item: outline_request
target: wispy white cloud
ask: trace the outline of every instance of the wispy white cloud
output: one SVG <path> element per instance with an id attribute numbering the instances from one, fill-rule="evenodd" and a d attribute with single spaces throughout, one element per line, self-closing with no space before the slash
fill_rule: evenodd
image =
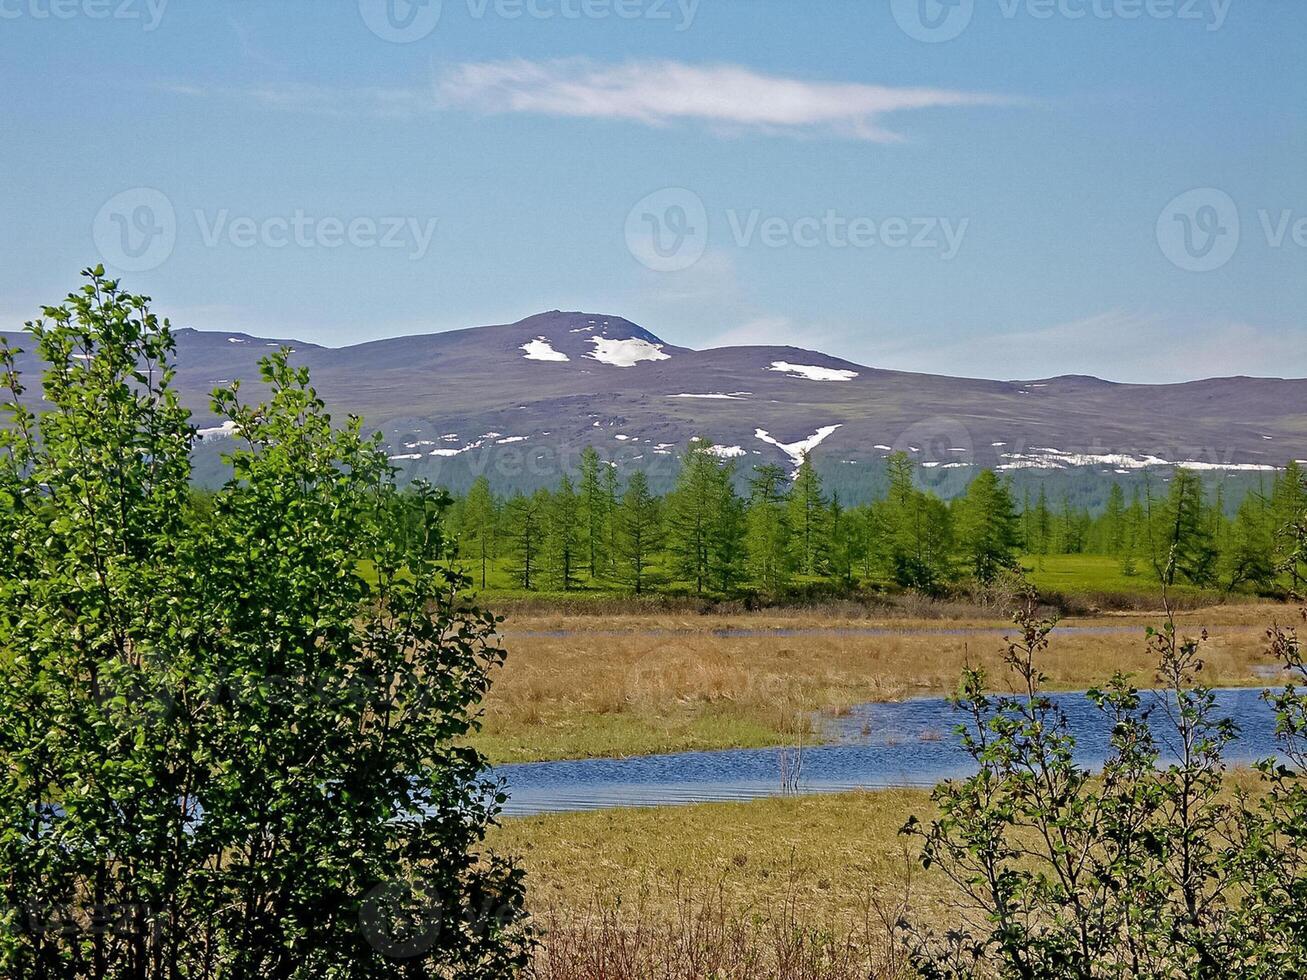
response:
<path id="1" fill-rule="evenodd" d="M 375 117 L 407 120 L 434 111 L 435 104 L 430 92 L 424 89 L 371 86 L 349 89 L 294 82 L 279 82 L 232 88 L 203 86 L 186 83 L 173 83 L 160 86 L 163 91 L 190 98 L 217 98 L 255 104 L 270 109 L 342 118 Z"/>
<path id="2" fill-rule="evenodd" d="M 949 341 L 925 334 L 898 344 L 866 345 L 853 359 L 883 367 L 940 374 L 1005 379 L 1031 379 L 1066 374 L 1088 374 L 1109 380 L 1138 383 L 1169 383 L 1221 376 L 1301 377 L 1307 374 L 1307 337 L 1298 331 L 1279 331 L 1248 323 L 1220 320 L 1197 322 L 1177 317 L 1111 310 L 1074 321 L 1043 327 L 990 333 Z"/>
<path id="3" fill-rule="evenodd" d="M 584 59 L 542 61 L 517 60 L 459 64 L 448 69 L 436 81 L 436 99 L 441 105 L 494 113 L 523 113 L 562 117 L 623 120 L 657 127 L 688 121 L 726 130 L 830 135 L 881 142 L 896 142 L 903 137 L 883 126 L 882 118 L 888 114 L 919 109 L 1011 104 L 1013 100 L 998 95 L 943 89 L 810 81 L 764 74 L 738 65 L 695 65 L 672 61 L 640 61 L 608 66 Z"/>
<path id="4" fill-rule="evenodd" d="M 232 89 L 181 83 L 163 85 L 165 91 L 189 97 L 219 97 L 251 102 L 274 109 L 344 117 L 365 115 L 405 119 L 438 111 L 462 110 L 489 114 L 516 113 L 568 118 L 617 120 L 658 127 L 683 123 L 700 124 L 722 135 L 745 132 L 836 137 L 879 142 L 901 142 L 905 137 L 882 124 L 887 115 L 922 109 L 1012 105 L 1022 100 L 993 94 L 924 87 L 898 87 L 840 82 L 820 82 L 764 74 L 739 65 L 697 65 L 672 61 L 636 61 L 613 65 L 582 59 L 532 61 L 518 60 L 454 64 L 437 73 L 430 86 L 338 87 L 296 82 L 262 83 Z"/>

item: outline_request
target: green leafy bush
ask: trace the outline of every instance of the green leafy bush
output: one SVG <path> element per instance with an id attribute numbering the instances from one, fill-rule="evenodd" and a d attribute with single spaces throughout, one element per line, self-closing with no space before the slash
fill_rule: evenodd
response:
<path id="1" fill-rule="evenodd" d="M 191 506 L 189 454 L 197 435 L 171 387 L 174 338 L 141 297 L 124 294 L 99 268 L 87 271 L 88 284 L 28 327 L 44 363 L 43 403 L 28 409 L 13 350 L 3 346 L 10 423 L 0 431 L 0 882 L 3 888 L 0 974 L 18 977 L 248 977 L 505 976 L 525 964 L 531 945 L 520 870 L 478 850 L 501 801 L 475 752 L 457 744 L 473 728 L 490 669 L 502 660 L 494 617 L 461 598 L 464 581 L 440 562 L 442 496 L 425 489 L 421 524 L 400 542 L 383 524 L 396 492 L 385 456 L 356 419 L 334 427 L 303 368 L 291 367 L 285 349 L 262 362 L 267 403 L 246 405 L 236 387 L 214 393 L 214 409 L 231 423 L 233 479 L 199 511 Z"/>

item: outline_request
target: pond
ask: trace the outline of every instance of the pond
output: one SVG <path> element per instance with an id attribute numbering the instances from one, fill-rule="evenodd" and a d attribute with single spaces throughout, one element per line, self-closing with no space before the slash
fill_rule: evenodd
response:
<path id="1" fill-rule="evenodd" d="M 491 774 L 504 780 L 510 797 L 504 813 L 514 815 L 623 806 L 671 805 L 713 801 L 742 801 L 791 792 L 816 793 L 868 788 L 925 787 L 975 771 L 953 730 L 962 719 L 944 698 L 919 698 L 899 702 L 863 704 L 841 718 L 822 718 L 826 744 L 803 747 L 709 751 L 613 759 L 595 759 L 507 765 L 494 768 Z M 1217 690 L 1220 715 L 1237 720 L 1241 736 L 1225 753 L 1230 766 L 1244 765 L 1275 754 L 1273 711 L 1257 688 Z M 1107 753 L 1110 724 L 1082 691 L 1049 695 L 1065 710 L 1077 739 L 1077 761 L 1089 767 L 1100 765 Z M 1163 694 L 1144 691 L 1145 704 L 1163 705 Z"/>

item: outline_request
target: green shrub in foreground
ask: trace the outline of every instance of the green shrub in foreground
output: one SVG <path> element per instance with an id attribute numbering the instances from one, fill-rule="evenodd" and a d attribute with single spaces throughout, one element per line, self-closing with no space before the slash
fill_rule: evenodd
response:
<path id="1" fill-rule="evenodd" d="M 2 354 L 10 397 L 0 443 L 0 975 L 18 977 L 497 977 L 514 973 L 529 956 L 520 871 L 476 850 L 499 804 L 474 750 L 453 746 L 470 728 L 491 667 L 502 660 L 493 617 L 460 599 L 461 580 L 439 564 L 441 497 L 427 492 L 421 526 L 401 545 L 381 526 L 395 490 L 385 456 L 354 420 L 334 428 L 303 369 L 290 368 L 284 351 L 262 362 L 270 401 L 246 406 L 235 388 L 215 393 L 215 409 L 233 423 L 232 481 L 211 500 L 204 520 L 190 519 L 188 482 L 194 430 L 171 389 L 173 338 L 140 297 L 124 294 L 96 268 L 84 288 L 29 327 L 47 369 L 39 411 L 28 410 L 12 350 Z"/>

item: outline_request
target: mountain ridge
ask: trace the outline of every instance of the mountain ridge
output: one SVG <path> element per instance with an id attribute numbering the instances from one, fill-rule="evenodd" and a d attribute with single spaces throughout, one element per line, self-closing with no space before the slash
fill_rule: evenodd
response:
<path id="1" fill-rule="evenodd" d="M 1267 472 L 1307 453 L 1307 380 L 1229 377 L 1160 385 L 1127 384 L 1076 374 L 1026 380 L 973 379 L 878 368 L 797 346 L 754 345 L 697 349 L 670 344 L 648 329 L 620 316 L 555 309 L 509 323 L 371 341 L 339 348 L 233 332 L 178 330 L 177 387 L 200 428 L 216 428 L 207 393 L 237 379 L 258 380 L 257 359 L 283 344 L 293 348 L 292 360 L 311 369 L 315 386 L 334 412 L 359 414 L 384 436 L 389 454 L 406 475 L 458 487 L 480 472 L 498 474 L 507 485 L 571 468 L 583 447 L 592 443 L 624 470 L 641 467 L 665 475 L 692 439 L 710 439 L 745 472 L 764 462 L 794 468 L 804 449 L 842 466 L 877 465 L 892 451 L 906 451 L 923 472 L 957 471 L 959 479 L 979 467 L 1033 471 L 1096 468 L 1109 475 L 1181 463 L 1215 471 Z"/>

